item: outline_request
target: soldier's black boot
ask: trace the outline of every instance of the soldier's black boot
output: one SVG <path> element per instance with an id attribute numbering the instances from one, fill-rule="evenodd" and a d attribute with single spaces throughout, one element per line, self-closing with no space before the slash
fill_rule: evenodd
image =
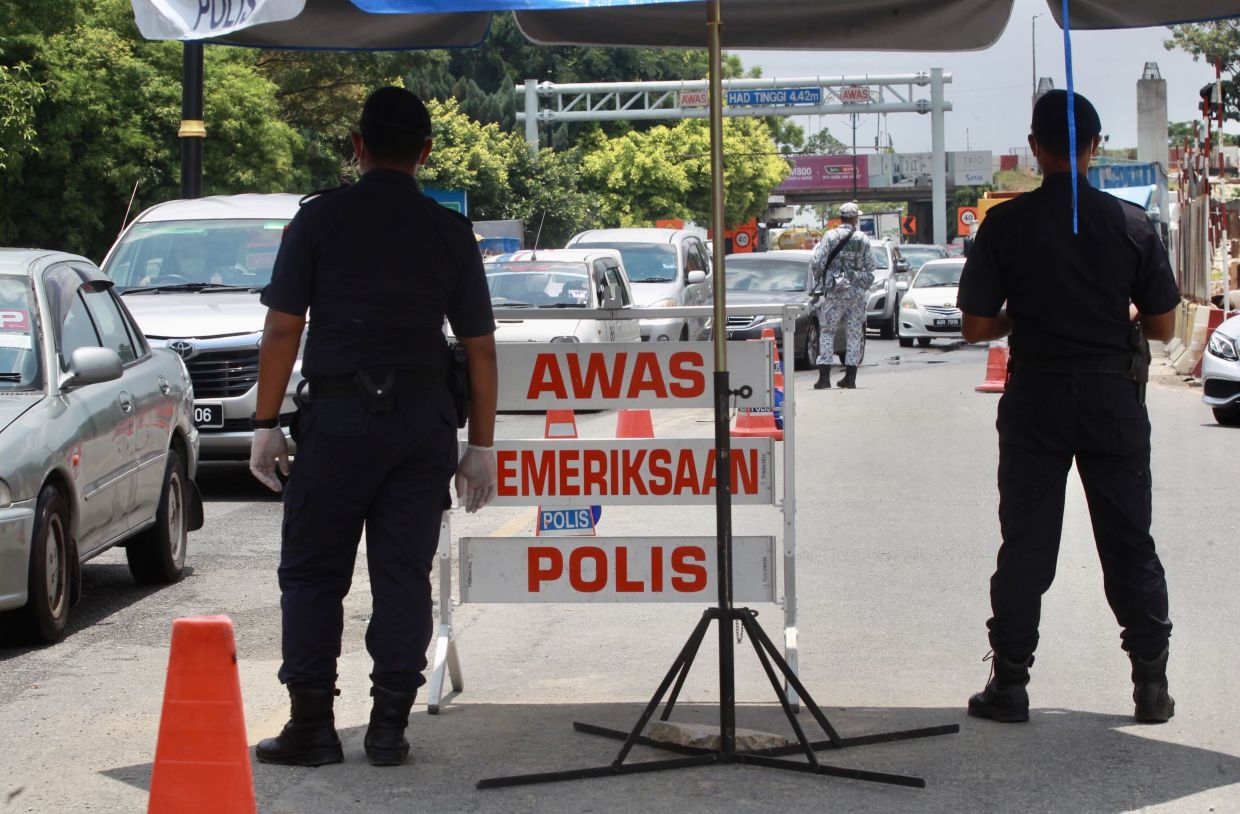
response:
<path id="1" fill-rule="evenodd" d="M 1160 654 L 1151 659 L 1145 659 L 1135 653 L 1129 653 L 1132 669 L 1131 677 L 1134 684 L 1133 698 L 1135 704 L 1134 719 L 1140 723 L 1166 723 L 1174 714 L 1175 701 L 1169 694 L 1166 672 L 1169 650 L 1164 648 Z"/>
<path id="2" fill-rule="evenodd" d="M 857 366 L 853 365 L 846 365 L 846 371 L 845 376 L 836 383 L 840 388 L 847 389 L 856 389 L 856 380 Z"/>
<path id="3" fill-rule="evenodd" d="M 829 378 L 831 373 L 832 365 L 826 365 L 818 364 L 817 368 L 819 372 L 819 380 L 813 385 L 814 389 L 828 389 L 832 386 Z"/>
<path id="4" fill-rule="evenodd" d="M 372 689 L 373 704 L 369 724 L 364 741 L 364 747 L 371 764 L 377 766 L 397 766 L 404 762 L 410 750 L 410 744 L 404 735 L 410 712 L 416 693 L 389 690 L 376 685 Z"/>
<path id="5" fill-rule="evenodd" d="M 1033 662 L 1033 655 L 1022 661 L 1011 660 L 996 652 L 993 653 L 991 676 L 984 690 L 969 697 L 968 712 L 970 716 L 989 719 L 1001 722 L 1023 722 L 1029 719 L 1029 702 L 1026 687 L 1029 681 L 1029 668 Z"/>
<path id="6" fill-rule="evenodd" d="M 291 701 L 291 718 L 278 736 L 261 740 L 256 748 L 256 757 L 263 763 L 311 767 L 343 762 L 343 752 L 334 724 L 333 701 L 337 692 L 334 687 L 311 687 L 289 684 L 288 689 Z"/>

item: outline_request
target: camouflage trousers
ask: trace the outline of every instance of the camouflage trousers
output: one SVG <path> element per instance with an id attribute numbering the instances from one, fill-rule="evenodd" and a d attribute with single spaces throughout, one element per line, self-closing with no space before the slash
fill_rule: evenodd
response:
<path id="1" fill-rule="evenodd" d="M 819 317 L 820 331 L 818 365 L 833 365 L 834 345 L 835 336 L 839 322 L 844 321 L 846 337 L 845 364 L 849 366 L 859 366 L 862 358 L 863 338 L 865 327 L 865 299 L 864 292 L 855 292 L 845 296 L 825 297 L 819 302 Z"/>

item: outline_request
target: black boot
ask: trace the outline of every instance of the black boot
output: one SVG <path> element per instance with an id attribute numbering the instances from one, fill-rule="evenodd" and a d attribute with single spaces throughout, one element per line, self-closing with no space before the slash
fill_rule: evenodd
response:
<path id="1" fill-rule="evenodd" d="M 1175 702 L 1168 692 L 1168 683 L 1166 672 L 1169 650 L 1165 647 L 1162 652 L 1148 661 L 1135 653 L 1129 653 L 1132 669 L 1131 677 L 1134 684 L 1133 698 L 1135 703 L 1134 719 L 1140 723 L 1166 723 L 1174 714 Z"/>
<path id="2" fill-rule="evenodd" d="M 402 764 L 409 753 L 410 745 L 404 734 L 416 693 L 390 690 L 377 686 L 372 687 L 371 694 L 374 700 L 369 724 L 364 741 L 365 752 L 373 766 L 394 766 Z"/>
<path id="3" fill-rule="evenodd" d="M 984 689 L 970 697 L 967 710 L 970 716 L 990 719 L 1001 722 L 1023 722 L 1028 720 L 1029 702 L 1026 687 L 1029 681 L 1029 668 L 1033 662 L 1033 655 L 1022 661 L 1010 660 L 995 651 L 993 655 L 991 677 Z"/>
<path id="4" fill-rule="evenodd" d="M 830 364 L 824 365 L 820 364 L 816 366 L 819 372 L 819 380 L 813 385 L 814 389 L 828 389 L 832 386 L 829 379 L 832 367 Z"/>
<path id="5" fill-rule="evenodd" d="M 846 365 L 846 371 L 845 376 L 836 383 L 840 388 L 847 389 L 856 389 L 856 380 L 857 366 L 853 365 Z"/>
<path id="6" fill-rule="evenodd" d="M 291 718 L 278 736 L 260 741 L 256 748 L 256 758 L 264 763 L 310 767 L 343 762 L 343 754 L 341 744 L 334 726 L 333 701 L 337 692 L 334 687 L 311 687 L 289 684 L 288 689 L 291 701 Z"/>

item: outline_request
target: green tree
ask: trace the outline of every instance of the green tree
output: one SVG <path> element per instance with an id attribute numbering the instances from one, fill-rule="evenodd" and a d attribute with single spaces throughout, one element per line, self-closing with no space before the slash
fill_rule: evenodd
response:
<path id="1" fill-rule="evenodd" d="M 831 134 L 828 128 L 824 128 L 806 139 L 802 151 L 807 154 L 817 155 L 838 154 L 846 154 L 850 153 L 850 148 Z"/>
<path id="2" fill-rule="evenodd" d="M 1240 120 L 1240 88 L 1234 80 L 1240 72 L 1240 19 L 1226 19 L 1210 22 L 1172 26 L 1172 38 L 1163 42 L 1167 50 L 1182 50 L 1192 55 L 1194 60 L 1203 60 L 1212 64 L 1218 63 L 1223 74 L 1231 74 L 1232 80 L 1223 80 L 1224 114 L 1226 119 Z"/>
<path id="3" fill-rule="evenodd" d="M 478 220 L 505 218 L 511 204 L 510 167 L 526 147 L 523 141 L 513 133 L 503 131 L 496 123 L 482 124 L 471 119 L 461 112 L 455 100 L 432 100 L 428 105 L 435 128 L 434 147 L 428 163 L 420 172 L 420 177 L 426 185 L 447 189 L 464 190 L 468 193 L 471 218 Z"/>
<path id="4" fill-rule="evenodd" d="M 36 131 L 34 122 L 37 106 L 44 96 L 44 88 L 30 78 L 29 66 L 20 62 L 12 67 L 0 65 L 0 170 L 16 171 L 25 156 L 38 150 L 35 141 Z"/>

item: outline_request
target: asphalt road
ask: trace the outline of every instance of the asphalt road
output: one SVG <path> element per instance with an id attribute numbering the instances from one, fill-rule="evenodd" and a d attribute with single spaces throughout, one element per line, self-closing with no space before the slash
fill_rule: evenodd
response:
<path id="1" fill-rule="evenodd" d="M 473 786 L 482 777 L 608 764 L 618 745 L 571 730 L 575 719 L 628 728 L 701 614 L 701 607 L 674 605 L 464 605 L 455 612 L 466 687 L 435 717 L 419 704 L 411 721 L 412 759 L 400 769 L 367 766 L 361 744 L 368 708 L 368 661 L 362 638 L 371 600 L 363 561 L 348 599 L 337 717 L 347 762 L 315 770 L 253 765 L 262 812 L 846 811 L 851 812 L 1196 812 L 1240 810 L 1240 657 L 1230 648 L 1240 624 L 1234 586 L 1240 563 L 1235 527 L 1235 474 L 1240 432 L 1216 426 L 1196 391 L 1159 369 L 1148 394 L 1154 429 L 1154 532 L 1169 575 L 1174 624 L 1170 678 L 1178 715 L 1164 727 L 1132 725 L 1128 665 L 1105 599 L 1080 484 L 1070 483 L 1058 579 L 1044 602 L 1042 640 L 1030 687 L 1034 718 L 1024 726 L 969 720 L 963 701 L 985 682 L 987 586 L 997 544 L 994 414 L 997 397 L 973 392 L 985 372 L 986 348 L 959 346 L 906 349 L 871 338 L 856 391 L 811 391 L 813 372 L 798 372 L 798 562 L 800 676 L 843 736 L 958 722 L 960 734 L 819 753 L 831 765 L 925 777 L 927 788 L 915 789 L 752 767 L 717 767 L 481 792 Z M 236 465 L 207 465 L 200 472 L 208 525 L 191 536 L 188 577 L 180 584 L 159 590 L 133 586 L 121 552 L 110 552 L 84 567 L 84 593 L 63 643 L 39 650 L 0 644 L 0 812 L 144 811 L 156 741 L 172 618 L 226 612 L 235 623 L 249 743 L 277 732 L 287 714 L 286 696 L 274 677 L 279 661 L 278 555 L 280 504 Z M 714 534 L 713 507 L 607 507 L 601 534 Z M 739 725 L 786 733 L 787 725 L 746 639 L 736 653 Z M 708 723 L 717 719 L 716 641 L 709 633 L 674 718 Z M 489 508 L 476 515 L 455 514 L 455 535 L 531 534 L 534 510 Z M 659 437 L 711 436 L 707 411 L 655 411 Z M 736 508 L 735 533 L 778 534 L 781 519 L 774 507 Z M 541 415 L 502 415 L 500 437 L 541 437 Z M 579 415 L 581 435 L 606 438 L 615 428 L 614 413 Z M 764 628 L 779 640 L 781 612 L 775 605 L 759 605 Z M 662 754 L 639 746 L 631 759 L 649 760 Z M 822 736 L 802 713 L 810 737 Z"/>

